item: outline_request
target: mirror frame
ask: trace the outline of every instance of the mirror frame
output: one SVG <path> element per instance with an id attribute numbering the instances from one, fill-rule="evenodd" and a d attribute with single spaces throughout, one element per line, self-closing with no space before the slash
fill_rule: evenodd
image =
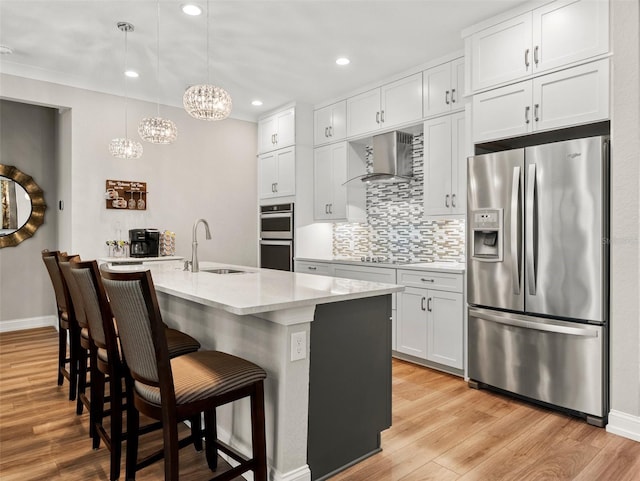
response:
<path id="1" fill-rule="evenodd" d="M 35 233 L 39 226 L 43 224 L 46 207 L 43 191 L 32 178 L 32 177 L 24 173 L 14 166 L 0 164 L 0 175 L 15 181 L 23 187 L 28 194 L 31 201 L 31 213 L 25 224 L 13 233 L 4 236 L 0 236 L 0 248 L 15 246 L 30 237 Z"/>

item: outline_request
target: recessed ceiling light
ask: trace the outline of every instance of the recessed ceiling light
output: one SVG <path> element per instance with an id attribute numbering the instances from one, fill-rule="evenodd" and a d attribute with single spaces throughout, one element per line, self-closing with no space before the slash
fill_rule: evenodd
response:
<path id="1" fill-rule="evenodd" d="M 254 106 L 262 106 L 263 104 L 264 103 L 260 100 L 254 100 L 250 103 Z"/>
<path id="2" fill-rule="evenodd" d="M 0 54 L 3 55 L 8 55 L 13 53 L 13 49 L 7 46 L 1 45 L 0 46 Z"/>
<path id="3" fill-rule="evenodd" d="M 336 64 L 340 66 L 344 66 L 349 64 L 350 62 L 351 61 L 347 58 L 345 57 L 341 57 L 337 59 L 336 60 Z"/>
<path id="4" fill-rule="evenodd" d="M 181 6 L 182 11 L 186 14 L 192 16 L 196 16 L 201 15 L 202 11 L 202 8 L 197 5 L 193 4 L 185 4 Z"/>
<path id="5" fill-rule="evenodd" d="M 130 78 L 137 78 L 139 77 L 139 73 L 135 71 L 131 70 L 127 70 L 126 72 L 125 70 L 125 76 L 126 76 Z"/>

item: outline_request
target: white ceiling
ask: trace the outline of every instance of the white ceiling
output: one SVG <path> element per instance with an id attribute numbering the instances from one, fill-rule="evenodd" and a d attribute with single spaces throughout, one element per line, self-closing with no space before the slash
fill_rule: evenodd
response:
<path id="1" fill-rule="evenodd" d="M 394 75 L 463 48 L 462 29 L 525 2 L 518 0 L 210 0 L 209 45 L 210 82 L 226 89 L 232 95 L 234 107 L 231 117 L 254 121 L 260 114 L 293 100 L 314 104 L 349 93 L 362 86 Z M 181 106 L 183 92 L 189 85 L 207 82 L 207 16 L 189 17 L 181 12 L 180 5 L 186 1 L 160 0 L 160 83 L 156 74 L 156 44 L 157 0 L 108 1 L 104 0 L 0 0 L 0 44 L 13 48 L 14 54 L 0 56 L 0 72 L 119 95 L 124 95 L 124 35 L 115 25 L 120 21 L 131 22 L 136 30 L 128 35 L 128 66 L 140 72 L 140 78 L 126 80 L 128 96 L 155 102 L 159 97 L 162 104 Z M 340 56 L 350 57 L 351 65 L 339 68 L 334 61 Z M 253 107 L 250 102 L 261 98 L 263 107 Z M 195 0 L 206 11 L 207 0 Z"/>

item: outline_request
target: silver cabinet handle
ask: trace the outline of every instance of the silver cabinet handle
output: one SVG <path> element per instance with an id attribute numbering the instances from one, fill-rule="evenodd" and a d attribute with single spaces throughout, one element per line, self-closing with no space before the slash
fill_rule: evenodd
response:
<path id="1" fill-rule="evenodd" d="M 329 133 L 329 137 L 332 137 L 333 135 L 333 128 L 334 127 L 330 126 L 328 128 Z"/>
<path id="2" fill-rule="evenodd" d="M 530 110 L 530 106 L 526 106 L 525 109 L 525 123 L 528 124 L 530 123 L 529 114 Z"/>
<path id="3" fill-rule="evenodd" d="M 326 127 L 325 128 L 325 138 L 329 137 L 328 130 L 330 128 Z"/>
<path id="4" fill-rule="evenodd" d="M 535 104 L 534 107 L 534 118 L 535 122 L 538 122 L 539 120 L 539 104 Z"/>
<path id="5" fill-rule="evenodd" d="M 380 112 L 376 112 L 376 123 L 379 124 L 380 124 Z"/>
<path id="6" fill-rule="evenodd" d="M 456 90 L 454 89 L 452 89 L 451 92 L 451 103 L 455 103 L 456 102 L 455 98 L 455 94 Z"/>
<path id="7" fill-rule="evenodd" d="M 278 182 L 274 183 L 275 188 L 275 192 L 278 192 L 278 183 L 276 183 Z"/>
<path id="8" fill-rule="evenodd" d="M 430 297 L 427 302 L 427 311 L 432 312 L 432 306 L 431 308 L 432 298 Z"/>
<path id="9" fill-rule="evenodd" d="M 538 51 L 539 53 L 539 46 L 535 46 L 534 51 L 534 62 L 537 66 L 539 62 Z"/>
<path id="10" fill-rule="evenodd" d="M 277 133 L 273 135 L 275 135 L 275 143 L 278 144 L 279 140 L 278 138 L 279 134 Z"/>
<path id="11" fill-rule="evenodd" d="M 513 294 L 520 295 L 520 252 L 521 244 L 519 223 L 521 222 L 520 209 L 520 203 L 521 195 L 520 190 L 521 182 L 520 167 L 516 166 L 513 170 L 512 186 L 511 191 L 511 219 L 510 224 L 511 228 L 510 237 L 510 249 L 511 253 Z"/>
<path id="12" fill-rule="evenodd" d="M 528 70 L 528 68 L 530 65 L 529 58 L 529 54 L 530 50 L 528 47 L 525 51 L 524 57 L 525 65 L 525 66 Z"/>
<path id="13" fill-rule="evenodd" d="M 421 281 L 424 282 L 434 283 L 436 281 L 433 279 L 425 278 L 421 278 Z"/>
<path id="14" fill-rule="evenodd" d="M 445 205 L 448 209 L 449 207 L 449 199 L 450 195 L 448 193 L 445 197 Z"/>
<path id="15" fill-rule="evenodd" d="M 526 254 L 527 263 L 526 267 L 527 275 L 527 281 L 530 295 L 536 295 L 536 255 L 537 247 L 534 243 L 537 239 L 537 234 L 534 229 L 537 229 L 537 223 L 535 218 L 537 211 L 535 203 L 536 201 L 536 164 L 531 163 L 528 169 L 528 179 L 526 199 L 525 203 L 526 207 L 525 228 L 527 249 Z"/>
<path id="16" fill-rule="evenodd" d="M 456 207 L 456 194 L 452 194 L 451 199 L 451 201 L 452 207 Z"/>
<path id="17" fill-rule="evenodd" d="M 445 94 L 445 102 L 448 106 L 450 103 L 449 99 L 449 95 L 450 91 L 448 89 Z"/>
<path id="18" fill-rule="evenodd" d="M 383 110 L 381 110 L 380 119 L 382 124 L 383 123 L 385 122 L 385 117 L 384 119 L 385 113 L 385 111 Z"/>
<path id="19" fill-rule="evenodd" d="M 272 193 L 275 192 L 275 185 L 273 182 L 271 185 L 271 189 Z"/>
<path id="20" fill-rule="evenodd" d="M 325 204 L 325 214 L 326 214 L 330 213 L 328 211 L 328 204 Z"/>
<path id="21" fill-rule="evenodd" d="M 426 311 L 425 304 L 426 299 L 427 298 L 423 297 L 421 299 L 421 309 L 422 311 Z"/>
<path id="22" fill-rule="evenodd" d="M 329 206 L 329 214 L 330 214 L 334 213 L 332 211 L 332 203 L 330 203 Z"/>
<path id="23" fill-rule="evenodd" d="M 309 271 L 310 270 L 315 270 L 313 271 L 317 270 L 317 267 L 313 266 L 308 266 Z"/>

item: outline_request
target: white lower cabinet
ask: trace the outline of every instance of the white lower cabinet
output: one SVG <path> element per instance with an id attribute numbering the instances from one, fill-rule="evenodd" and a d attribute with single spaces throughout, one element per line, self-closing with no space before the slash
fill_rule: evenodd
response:
<path id="1" fill-rule="evenodd" d="M 575 67 L 478 94 L 473 96 L 473 142 L 481 142 L 505 138 L 536 132 L 605 120 L 609 118 L 609 59 L 605 59 Z"/>
<path id="2" fill-rule="evenodd" d="M 397 275 L 397 284 L 406 285 L 405 291 L 398 294 L 397 317 L 397 336 L 396 351 L 421 359 L 460 370 L 463 370 L 464 322 L 463 275 L 427 271 L 405 270 L 399 269 Z"/>

